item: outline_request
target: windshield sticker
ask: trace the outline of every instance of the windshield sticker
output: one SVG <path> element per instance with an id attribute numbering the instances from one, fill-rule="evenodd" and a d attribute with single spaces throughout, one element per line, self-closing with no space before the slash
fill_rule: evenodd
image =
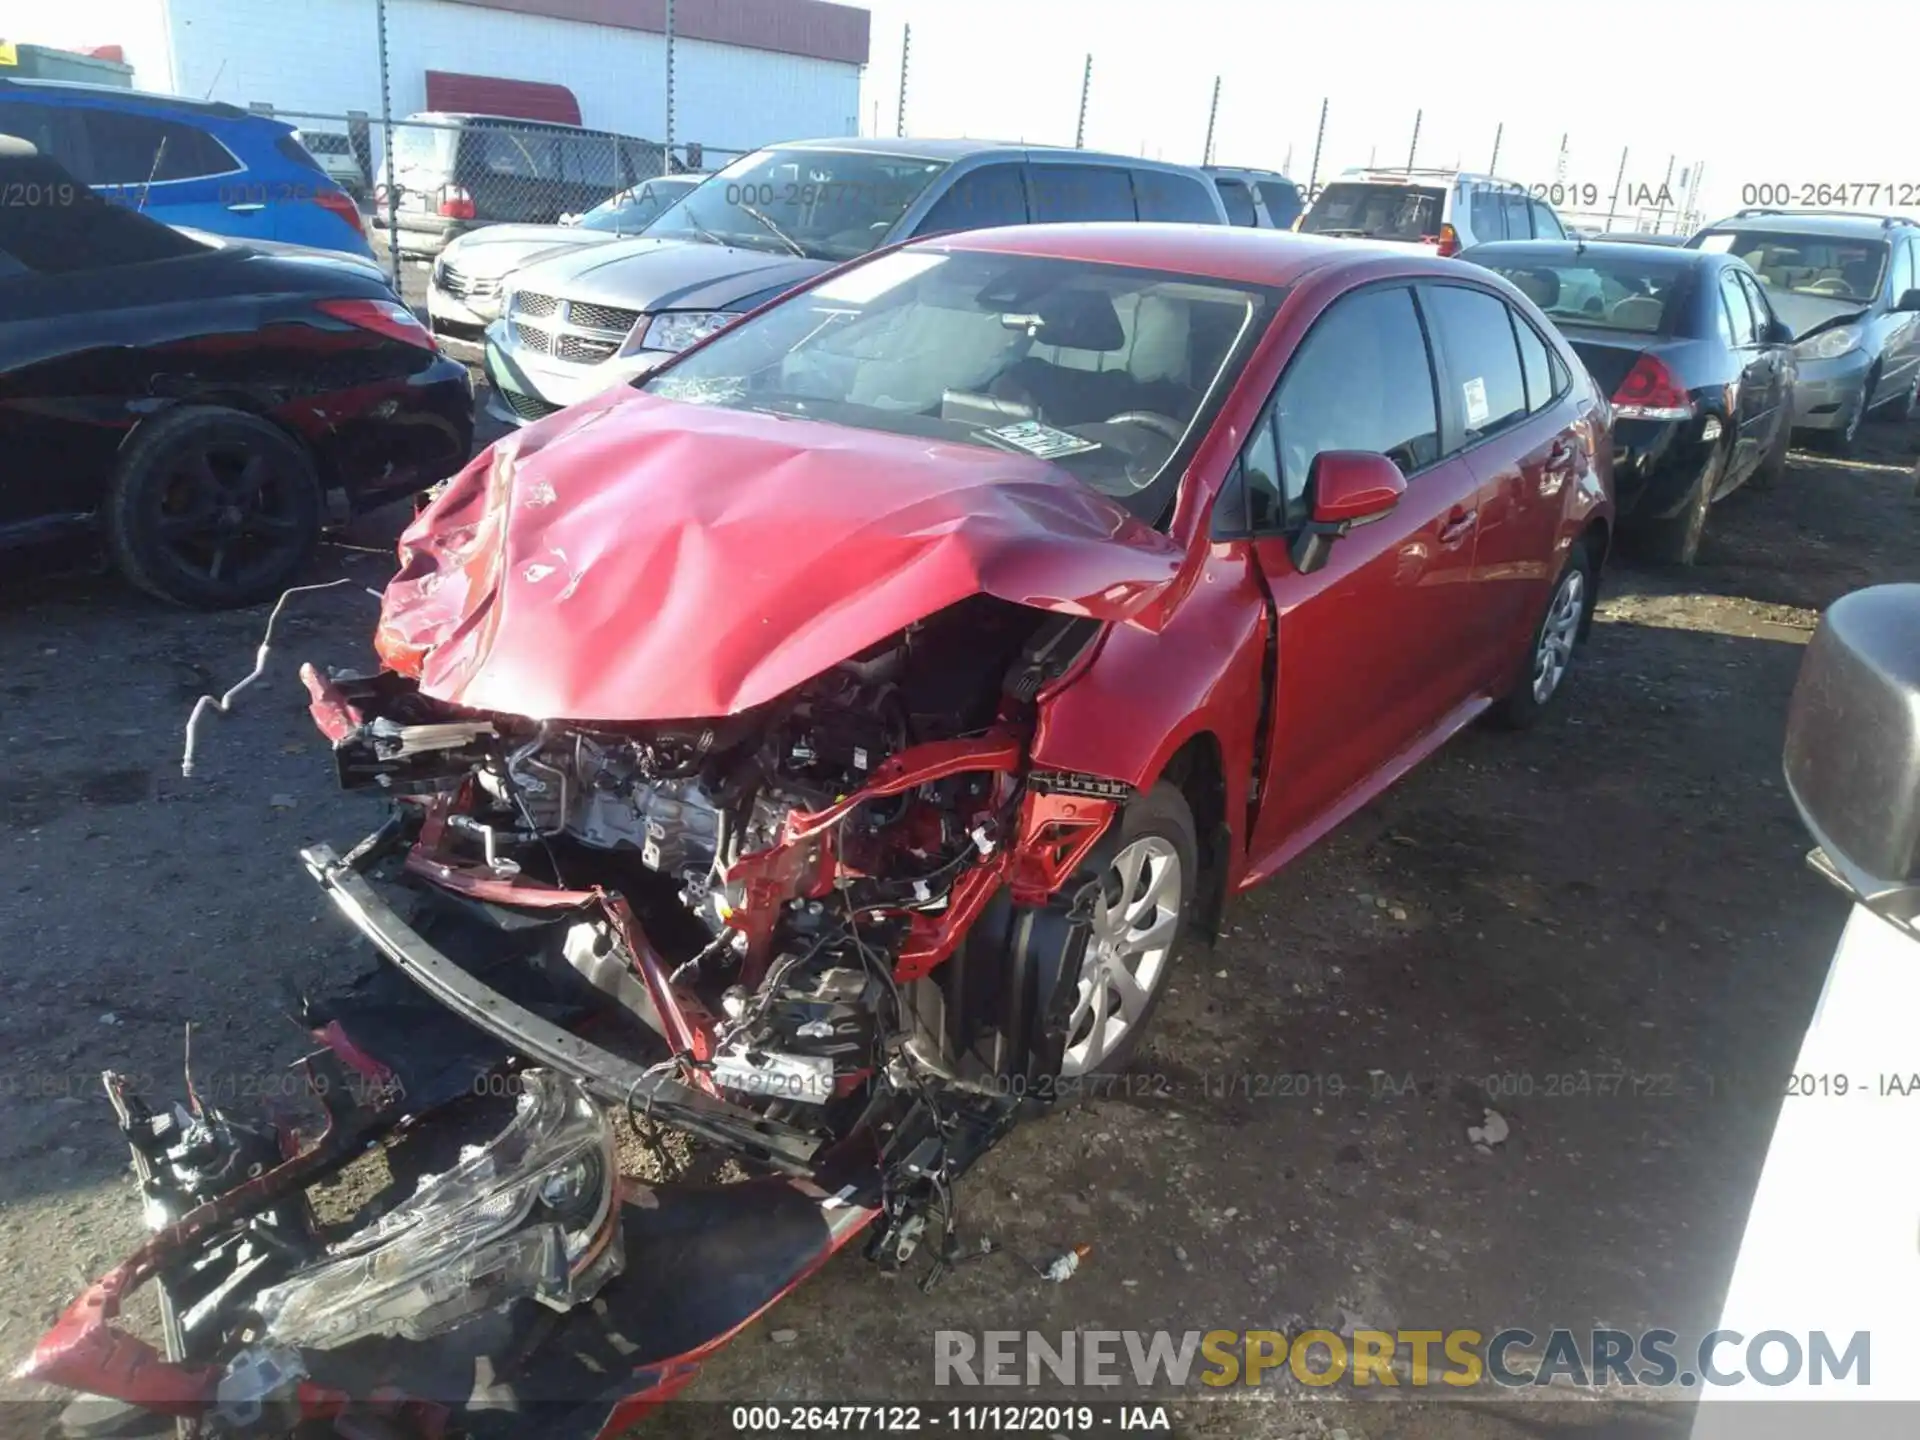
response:
<path id="1" fill-rule="evenodd" d="M 944 263 L 947 257 L 942 254 L 896 252 L 855 268 L 817 287 L 810 294 L 815 298 L 856 305 L 864 305 L 922 274 Z"/>
<path id="2" fill-rule="evenodd" d="M 1704 237 L 1699 243 L 1698 247 L 1701 251 L 1709 253 L 1725 253 L 1730 252 L 1737 238 L 1734 234 L 1716 234 Z"/>
<path id="3" fill-rule="evenodd" d="M 1466 411 L 1466 420 L 1469 428 L 1478 428 L 1486 422 L 1490 414 L 1484 378 L 1474 377 L 1463 384 L 1462 388 Z"/>
<path id="4" fill-rule="evenodd" d="M 989 430 L 989 434 L 1041 459 L 1055 459 L 1100 450 L 1101 444 L 1030 420 Z"/>

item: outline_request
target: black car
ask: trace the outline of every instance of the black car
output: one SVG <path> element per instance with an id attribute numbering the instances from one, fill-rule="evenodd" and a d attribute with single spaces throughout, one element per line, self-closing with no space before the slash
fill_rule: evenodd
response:
<path id="1" fill-rule="evenodd" d="M 1613 404 L 1617 503 L 1621 526 L 1654 558 L 1684 564 L 1694 562 L 1711 505 L 1748 481 L 1768 483 L 1783 473 L 1789 443 L 1796 369 L 1790 328 L 1775 316 L 1756 274 L 1731 255 L 1656 245 L 1577 241 L 1493 242 L 1465 250 L 1461 257 L 1494 270 L 1523 290 L 1561 330 Z"/>
<path id="2" fill-rule="evenodd" d="M 0 552 L 100 540 L 129 581 L 164 599 L 207 608 L 250 603 L 282 590 L 314 551 L 331 493 L 356 512 L 420 490 L 459 468 L 472 446 L 472 388 L 466 368 L 446 358 L 372 263 L 321 252 L 252 245 L 184 232 L 104 200 L 26 143 L 0 135 Z"/>

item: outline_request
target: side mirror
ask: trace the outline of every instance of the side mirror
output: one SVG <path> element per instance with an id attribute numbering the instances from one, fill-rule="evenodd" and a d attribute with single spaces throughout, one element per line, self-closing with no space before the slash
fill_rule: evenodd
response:
<path id="1" fill-rule="evenodd" d="M 1795 339 L 1795 333 L 1790 325 L 1776 318 L 1770 322 L 1763 337 L 1764 343 L 1771 345 L 1791 345 Z M 1915 292 L 1917 298 L 1920 298 L 1920 292 Z"/>
<path id="2" fill-rule="evenodd" d="M 1920 312 L 1920 288 L 1910 288 L 1899 297 L 1894 307 L 1894 311 L 1898 313 L 1913 313 Z"/>
<path id="3" fill-rule="evenodd" d="M 1333 541 L 1346 535 L 1352 528 L 1381 519 L 1395 508 L 1405 491 L 1406 482 L 1397 466 L 1383 454 L 1359 451 L 1327 451 L 1315 457 L 1309 473 L 1309 490 L 1313 497 L 1311 518 L 1292 542 L 1291 557 L 1296 570 L 1304 574 L 1314 572 L 1324 565 Z"/>

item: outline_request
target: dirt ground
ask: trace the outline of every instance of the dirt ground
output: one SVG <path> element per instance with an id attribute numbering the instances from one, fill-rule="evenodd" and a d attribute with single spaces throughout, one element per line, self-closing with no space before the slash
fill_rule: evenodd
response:
<path id="1" fill-rule="evenodd" d="M 1233 904 L 1221 944 L 1186 955 L 1130 1090 L 1020 1129 L 963 1184 L 961 1230 L 1033 1257 L 1091 1244 L 1082 1272 L 1053 1287 L 1003 1255 L 960 1267 L 930 1293 L 846 1254 L 707 1367 L 691 1396 L 710 1400 L 929 1396 L 936 1329 L 1241 1328 L 1712 1328 L 1787 1073 L 1846 909 L 1802 864 L 1807 844 L 1778 776 L 1785 703 L 1817 611 L 1850 588 L 1920 575 L 1910 437 L 1884 426 L 1865 464 L 1799 455 L 1775 491 L 1737 494 L 1713 515 L 1703 564 L 1688 573 L 1614 564 L 1594 631 L 1556 714 L 1521 737 L 1475 729 L 1271 884 Z M 157 1094 L 176 1094 L 187 1022 L 201 1096 L 229 1101 L 276 1090 L 302 1039 L 278 1009 L 283 991 L 367 965 L 298 865 L 298 845 L 358 839 L 377 819 L 366 801 L 336 793 L 293 672 L 299 660 L 364 664 L 386 550 L 330 548 L 320 569 L 358 582 L 291 606 L 265 682 L 200 737 L 201 779 L 181 780 L 182 726 L 193 699 L 246 673 L 265 614 L 204 616 L 161 610 L 104 579 L 17 582 L 0 591 L 0 1257 L 0 1356 L 11 1369 L 63 1303 L 141 1237 L 127 1164 L 97 1082 L 106 1065 L 153 1077 Z M 1271 1405 L 1182 1406 L 1195 1433 L 1351 1436 L 1683 1435 L 1683 1407 L 1460 1405 L 1335 1404 L 1288 1381 L 1259 1392 Z M 1466 1136 L 1491 1104 L 1510 1127 L 1504 1143 L 1479 1151 Z M 0 1406 L 0 1428 L 36 1434 L 45 1408 Z M 1605 1095 L 1551 1077 L 1629 1076 Z"/>

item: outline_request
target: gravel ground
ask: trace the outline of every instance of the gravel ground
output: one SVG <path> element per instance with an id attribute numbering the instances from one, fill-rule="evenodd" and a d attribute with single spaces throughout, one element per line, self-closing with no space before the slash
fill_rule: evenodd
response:
<path id="1" fill-rule="evenodd" d="M 691 1394 L 712 1400 L 931 1394 L 933 1330 L 1000 1328 L 1590 1327 L 1708 1329 L 1715 1319 L 1786 1075 L 1846 909 L 1802 864 L 1806 842 L 1778 776 L 1785 701 L 1818 609 L 1853 587 L 1916 575 L 1913 451 L 1889 426 L 1864 464 L 1800 455 L 1775 491 L 1738 494 L 1713 516 L 1703 564 L 1688 573 L 1615 564 L 1592 638 L 1553 717 L 1521 737 L 1473 730 L 1273 883 L 1233 904 L 1220 945 L 1187 955 L 1129 1090 L 1020 1129 L 964 1183 L 962 1229 L 1029 1255 L 1093 1246 L 1070 1284 L 1044 1286 L 1004 1256 L 961 1267 L 929 1294 L 844 1255 L 710 1365 Z M 280 1012 L 282 993 L 365 965 L 296 862 L 301 843 L 355 840 L 375 822 L 368 801 L 335 793 L 294 672 L 298 660 L 366 664 L 373 598 L 389 569 L 384 532 L 368 526 L 364 548 L 329 547 L 317 576 L 358 582 L 291 606 L 267 680 L 201 737 L 201 780 L 180 779 L 181 725 L 195 696 L 230 685 L 250 664 L 265 612 L 202 616 L 158 609 L 107 580 L 32 580 L 0 590 L 0 1238 L 0 1357 L 11 1367 L 74 1291 L 141 1238 L 125 1156 L 97 1087 L 102 1066 L 154 1077 L 156 1093 L 174 1095 L 189 1020 L 198 1088 L 207 1099 L 278 1093 L 302 1038 Z M 1589 1405 L 1549 1422 L 1515 1403 L 1444 1408 L 1310 1404 L 1289 1379 L 1261 1407 L 1197 1407 L 1196 1434 L 1521 1436 L 1577 1423 L 1586 1433 L 1679 1435 L 1684 1416 Z M 1478 1151 L 1466 1135 L 1491 1103 L 1511 1127 L 1504 1144 Z M 1646 1080 L 1607 1097 L 1550 1080 L 1584 1073 Z"/>

